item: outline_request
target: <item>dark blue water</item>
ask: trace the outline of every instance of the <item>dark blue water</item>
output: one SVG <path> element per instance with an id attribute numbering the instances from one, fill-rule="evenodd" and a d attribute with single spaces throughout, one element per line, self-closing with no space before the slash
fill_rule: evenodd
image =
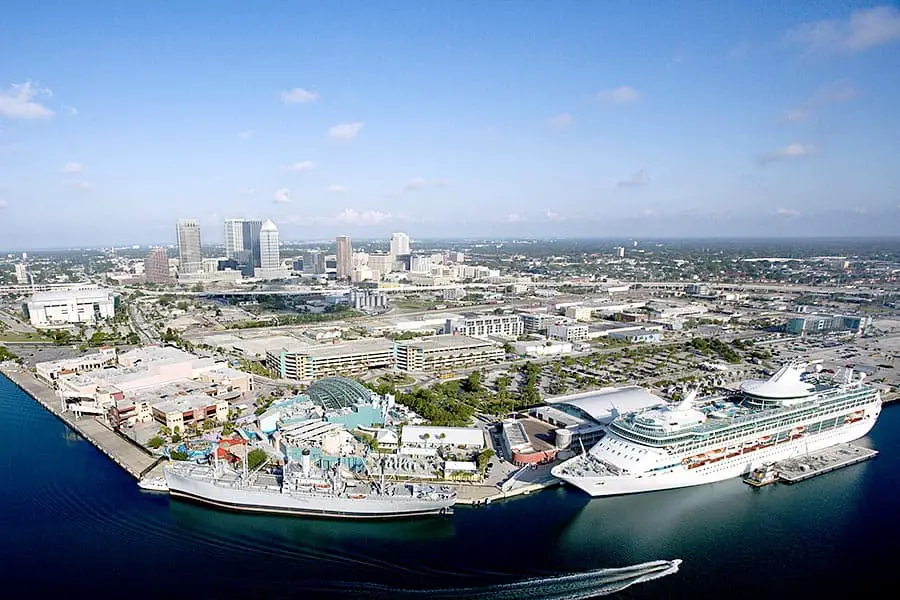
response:
<path id="1" fill-rule="evenodd" d="M 140 491 L 129 476 L 0 375 L 0 572 L 5 590 L 28 590 L 30 597 L 208 597 L 226 594 L 233 598 L 370 597 L 566 597 L 553 577 L 660 559 L 684 559 L 680 573 L 621 591 L 622 598 L 808 598 L 893 589 L 900 551 L 900 408 L 887 407 L 865 443 L 882 451 L 877 459 L 793 486 L 777 485 L 755 490 L 737 480 L 685 490 L 594 500 L 564 488 L 475 509 L 459 508 L 451 519 L 372 523 L 309 520 L 219 512 Z M 540 579 L 511 593 L 498 586 L 528 578 Z"/>

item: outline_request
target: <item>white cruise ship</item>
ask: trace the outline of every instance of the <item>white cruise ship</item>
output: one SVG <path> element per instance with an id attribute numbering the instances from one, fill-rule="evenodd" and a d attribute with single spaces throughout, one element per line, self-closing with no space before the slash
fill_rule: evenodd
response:
<path id="1" fill-rule="evenodd" d="M 743 382 L 739 395 L 696 398 L 696 392 L 688 393 L 680 403 L 646 408 L 618 416 L 609 424 L 605 436 L 589 450 L 553 468 L 552 474 L 594 496 L 617 495 L 692 486 L 740 476 L 762 465 L 860 438 L 871 430 L 880 414 L 882 404 L 879 390 L 863 383 L 864 375 L 848 370 L 837 376 L 824 373 L 807 373 L 805 364 L 793 363 L 783 367 L 769 379 Z"/>

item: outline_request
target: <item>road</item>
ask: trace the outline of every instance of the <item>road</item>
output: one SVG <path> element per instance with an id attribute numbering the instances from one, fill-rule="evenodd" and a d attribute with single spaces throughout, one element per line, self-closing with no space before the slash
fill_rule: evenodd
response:
<path id="1" fill-rule="evenodd" d="M 151 325 L 147 323 L 143 315 L 137 306 L 132 302 L 128 307 L 131 323 L 133 328 L 140 338 L 142 344 L 157 344 L 161 343 L 161 339 Z"/>
<path id="2" fill-rule="evenodd" d="M 0 310 L 0 319 L 11 331 L 19 333 L 34 333 L 35 329 L 22 321 L 16 316 L 4 310 Z"/>

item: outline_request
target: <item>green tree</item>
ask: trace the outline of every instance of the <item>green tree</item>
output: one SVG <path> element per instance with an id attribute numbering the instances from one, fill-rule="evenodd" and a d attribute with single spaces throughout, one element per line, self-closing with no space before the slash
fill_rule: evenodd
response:
<path id="1" fill-rule="evenodd" d="M 169 453 L 169 455 L 172 460 L 182 461 L 186 461 L 189 459 L 189 455 L 184 451 L 174 450 Z"/>
<path id="2" fill-rule="evenodd" d="M 464 383 L 464 387 L 465 391 L 476 394 L 482 390 L 481 379 L 481 372 L 476 370 L 471 373 L 467 378 Z"/>
<path id="3" fill-rule="evenodd" d="M 164 443 L 164 439 L 159 436 L 155 436 L 146 443 L 149 448 L 156 449 L 160 448 Z"/>
<path id="4" fill-rule="evenodd" d="M 268 456 L 266 452 L 261 449 L 257 448 L 252 450 L 251 450 L 247 456 L 247 466 L 249 470 L 254 470 L 259 467 L 268 460 Z"/>

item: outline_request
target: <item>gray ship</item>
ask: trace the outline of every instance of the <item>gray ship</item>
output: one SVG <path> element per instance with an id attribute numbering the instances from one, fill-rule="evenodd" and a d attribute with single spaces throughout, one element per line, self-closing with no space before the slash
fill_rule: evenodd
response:
<path id="1" fill-rule="evenodd" d="M 174 497 L 191 500 L 229 510 L 315 517 L 357 519 L 379 519 L 451 514 L 456 498 L 456 492 L 448 487 L 423 484 L 385 482 L 382 475 L 381 481 L 363 481 L 343 476 L 339 465 L 323 471 L 312 464 L 308 453 L 303 453 L 301 462 L 289 461 L 284 465 L 281 474 L 237 472 L 218 463 L 208 466 L 189 463 L 175 463 L 165 468 L 165 478 L 169 492 Z"/>

